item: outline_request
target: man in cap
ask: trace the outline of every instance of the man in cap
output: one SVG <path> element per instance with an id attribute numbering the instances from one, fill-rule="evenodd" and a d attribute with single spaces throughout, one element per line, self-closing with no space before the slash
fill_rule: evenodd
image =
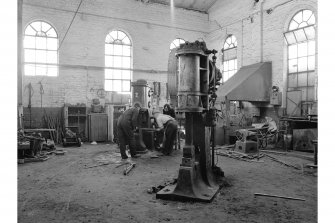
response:
<path id="1" fill-rule="evenodd" d="M 139 108 L 137 107 L 132 107 L 123 112 L 119 118 L 117 124 L 117 131 L 120 149 L 120 151 L 122 159 L 127 159 L 128 157 L 126 153 L 126 145 L 128 144 L 129 146 L 130 154 L 132 158 L 136 158 L 140 156 L 136 154 L 136 144 L 134 135 L 134 131 L 138 126 L 138 120 Z"/>
<path id="2" fill-rule="evenodd" d="M 178 125 L 177 121 L 175 119 L 168 115 L 162 114 L 157 110 L 153 110 L 153 115 L 157 124 L 158 128 L 158 130 L 163 131 L 164 131 L 164 137 L 163 142 L 162 153 L 165 155 L 169 155 L 172 151 L 173 144 L 176 137 Z"/>

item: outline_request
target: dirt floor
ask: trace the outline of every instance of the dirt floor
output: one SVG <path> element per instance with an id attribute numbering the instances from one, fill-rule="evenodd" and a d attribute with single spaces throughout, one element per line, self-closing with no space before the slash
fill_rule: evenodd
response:
<path id="1" fill-rule="evenodd" d="M 173 155 L 152 159 L 148 153 L 135 160 L 136 166 L 127 177 L 123 175 L 124 166 L 118 167 L 121 159 L 116 145 L 101 144 L 95 145 L 85 144 L 81 147 L 74 147 L 64 148 L 68 152 L 64 155 L 52 156 L 49 160 L 42 162 L 19 164 L 18 169 L 18 222 L 29 222 L 33 223 L 44 222 L 184 222 L 249 222 L 281 222 L 300 223 L 317 222 L 317 176 L 315 171 L 304 168 L 304 171 L 284 166 L 266 157 L 261 158 L 265 163 L 247 162 L 221 156 L 218 156 L 217 165 L 224 170 L 227 183 L 219 192 L 211 203 L 203 203 L 168 201 L 155 199 L 155 194 L 149 194 L 147 189 L 177 177 L 182 155 L 181 150 L 174 151 Z M 312 162 L 304 159 L 270 154 L 290 164 L 299 166 Z M 306 201 L 299 201 L 265 197 L 255 197 L 253 193 L 263 193 L 302 198 Z M 95 167 L 91 166 L 112 161 L 113 164 Z"/>

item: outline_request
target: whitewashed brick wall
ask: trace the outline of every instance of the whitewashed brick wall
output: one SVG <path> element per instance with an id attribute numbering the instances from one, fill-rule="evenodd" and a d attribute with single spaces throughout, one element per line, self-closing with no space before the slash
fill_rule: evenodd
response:
<path id="1" fill-rule="evenodd" d="M 242 66 L 250 65 L 254 63 L 261 62 L 261 34 L 263 35 L 263 61 L 272 61 L 272 79 L 273 85 L 279 86 L 281 91 L 285 90 L 287 65 L 286 64 L 286 46 L 284 40 L 283 34 L 288 28 L 289 22 L 296 12 L 303 9 L 309 9 L 313 11 L 317 18 L 317 0 L 294 0 L 289 2 L 286 0 L 263 0 L 263 10 L 273 8 L 272 14 L 263 13 L 263 32 L 261 33 L 260 18 L 261 19 L 260 7 L 262 0 L 258 3 L 254 5 L 254 1 L 250 0 L 220 0 L 215 3 L 209 11 L 210 28 L 210 32 L 206 37 L 209 48 L 215 48 L 220 52 L 223 46 L 224 41 L 228 34 L 232 34 L 236 36 L 238 43 L 238 69 Z M 221 53 L 218 57 L 218 61 L 221 61 Z"/>
<path id="2" fill-rule="evenodd" d="M 180 9 L 176 9 L 174 19 L 171 18 L 169 7 L 158 4 L 147 4 L 133 0 L 84 0 L 74 21 L 59 51 L 59 64 L 72 66 L 60 67 L 58 77 L 32 77 L 24 76 L 23 81 L 24 92 L 23 104 L 26 108 L 28 104 L 28 91 L 26 87 L 30 82 L 33 87 L 32 107 L 40 107 L 41 97 L 39 92 L 40 86 L 38 82 L 42 83 L 44 91 L 42 99 L 43 107 L 60 107 L 67 103 L 75 104 L 83 103 L 90 107 L 91 100 L 97 97 L 97 91 L 104 87 L 104 41 L 107 34 L 114 29 L 120 29 L 129 34 L 133 44 L 133 80 L 144 79 L 149 82 L 158 81 L 164 85 L 167 81 L 167 71 L 170 42 L 179 37 L 189 41 L 194 41 L 204 37 L 208 32 L 208 15 L 203 13 Z M 65 34 L 80 0 L 25 0 L 23 6 L 23 29 L 33 20 L 43 20 L 49 22 L 56 30 L 61 41 Z M 101 103 L 105 101 L 100 99 Z"/>

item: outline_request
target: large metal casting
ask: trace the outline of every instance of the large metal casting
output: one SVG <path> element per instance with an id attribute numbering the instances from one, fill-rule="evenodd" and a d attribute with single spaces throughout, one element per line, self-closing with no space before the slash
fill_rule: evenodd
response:
<path id="1" fill-rule="evenodd" d="M 186 134 L 185 145 L 183 149 L 183 155 L 182 162 L 180 166 L 177 184 L 168 186 L 164 188 L 156 194 L 156 198 L 176 200 L 189 200 L 209 202 L 212 200 L 219 189 L 219 185 L 215 181 L 213 173 L 210 150 L 210 146 L 211 128 L 215 122 L 215 116 L 210 106 L 215 96 L 216 79 L 215 64 L 214 65 L 214 70 L 210 68 L 209 54 L 217 52 L 215 50 L 209 51 L 206 47 L 205 42 L 183 43 L 175 54 L 179 57 L 179 66 L 177 102 L 178 106 L 175 111 L 183 114 L 185 118 L 185 124 Z"/>

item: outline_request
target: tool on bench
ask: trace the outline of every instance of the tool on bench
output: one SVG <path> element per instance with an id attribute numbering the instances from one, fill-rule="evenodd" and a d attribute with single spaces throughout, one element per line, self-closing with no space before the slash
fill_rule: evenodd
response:
<path id="1" fill-rule="evenodd" d="M 124 175 L 127 175 L 136 165 L 136 163 L 130 163 L 124 170 Z"/>

